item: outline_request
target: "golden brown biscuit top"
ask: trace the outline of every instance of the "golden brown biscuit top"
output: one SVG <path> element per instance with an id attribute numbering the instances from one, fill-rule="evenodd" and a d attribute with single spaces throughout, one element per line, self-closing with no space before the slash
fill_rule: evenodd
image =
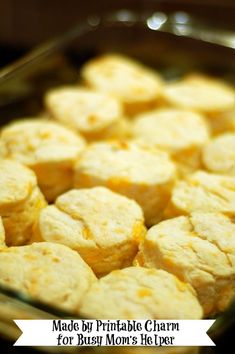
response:
<path id="1" fill-rule="evenodd" d="M 185 149 L 188 149 L 201 146 L 209 139 L 209 130 L 203 116 L 197 113 L 191 111 L 176 109 L 172 109 L 160 109 L 144 113 L 136 117 L 133 126 L 134 137 L 138 138 L 149 144 L 153 145 L 157 147 L 166 149 L 170 152 L 174 152 Z"/>
<path id="2" fill-rule="evenodd" d="M 150 269 L 139 267 L 131 267 L 114 271 L 102 278 L 95 284 L 91 287 L 82 303 L 81 310 L 82 315 L 98 318 L 144 319 L 146 318 L 163 319 L 198 319 L 202 317 L 202 310 L 195 295 L 195 293 L 191 286 L 182 282 L 173 275 L 165 271 L 156 269 Z"/>
<path id="3" fill-rule="evenodd" d="M 55 204 L 58 209 L 71 216 L 72 220 L 77 220 L 81 225 L 81 238 L 84 238 L 83 244 L 94 242 L 97 247 L 109 247 L 121 245 L 123 241 L 133 238 L 134 227 L 136 223 L 144 223 L 143 213 L 140 207 L 135 201 L 123 196 L 103 187 L 93 187 L 95 188 L 86 189 L 72 190 L 58 197 Z"/>
<path id="4" fill-rule="evenodd" d="M 144 101 L 153 99 L 159 96 L 162 89 L 162 81 L 158 73 L 131 59 L 124 56 L 113 54 L 108 54 L 94 59 L 85 64 L 82 70 L 82 75 L 86 82 L 92 87 L 104 92 L 110 93 L 121 99 L 125 103 Z"/>
<path id="5" fill-rule="evenodd" d="M 109 94 L 74 86 L 54 89 L 48 92 L 45 98 L 46 105 L 54 117 L 60 121 L 76 129 L 82 133 L 95 133 L 108 127 L 122 117 L 123 113 L 121 103 Z"/>
<path id="6" fill-rule="evenodd" d="M 12 160 L 4 159 L 0 159 L 0 212 L 4 212 L 9 208 L 17 206 L 28 198 L 32 191 L 37 185 L 37 181 L 34 172 L 29 169 L 18 162 Z"/>
<path id="7" fill-rule="evenodd" d="M 1 133 L 1 140 L 5 147 L 5 151 L 3 153 L 7 154 L 7 157 L 15 159 L 30 166 L 36 165 L 42 163 L 64 162 L 65 163 L 74 161 L 78 156 L 86 144 L 82 138 L 60 124 L 40 119 L 22 119 L 24 120 L 14 122 L 6 126 Z"/>
<path id="8" fill-rule="evenodd" d="M 202 157 L 205 167 L 210 171 L 217 173 L 227 174 L 235 176 L 235 133 L 226 133 L 215 138 L 211 141 L 203 148 Z"/>
<path id="9" fill-rule="evenodd" d="M 167 101 L 171 104 L 178 107 L 190 109 L 194 109 L 205 113 L 218 112 L 225 111 L 231 109 L 235 104 L 235 94 L 233 89 L 229 85 L 222 81 L 198 74 L 189 75 L 181 81 L 167 84 L 164 91 L 164 96 Z"/>
<path id="10" fill-rule="evenodd" d="M 235 215 L 235 177 L 218 175 L 201 171 L 198 171 L 190 175 L 184 180 L 176 182 L 176 184 L 173 190 L 172 195 L 171 202 L 181 213 L 186 214 L 196 211 L 213 212 L 221 212 L 231 216 Z"/>
<path id="11" fill-rule="evenodd" d="M 182 216 L 161 222 L 153 227 L 149 230 L 146 237 L 140 247 L 140 251 L 136 259 L 138 263 L 149 268 L 155 267 L 163 269 L 174 274 L 181 280 L 191 284 L 197 292 L 198 298 L 204 309 L 205 316 L 207 316 L 225 309 L 234 297 L 235 291 L 234 283 L 235 279 L 235 225 L 232 220 L 220 213 L 196 212 L 188 216 Z"/>
<path id="12" fill-rule="evenodd" d="M 134 143 L 117 141 L 118 142 L 101 142 L 90 145 L 84 152 L 81 158 L 77 163 L 76 167 L 77 171 L 81 170 L 85 174 L 105 180 L 114 179 L 116 178 L 121 181 L 126 182 L 144 184 L 150 184 L 165 183 L 174 178 L 175 172 L 175 166 L 167 153 L 156 149 L 147 148 Z"/>
<path id="13" fill-rule="evenodd" d="M 96 187 L 88 189 L 83 189 L 71 190 L 57 198 L 55 204 L 47 207 L 42 210 L 37 224 L 35 228 L 34 238 L 30 241 L 46 241 L 60 243 L 65 245 L 77 251 L 90 266 L 96 274 L 102 275 L 107 273 L 114 269 L 119 269 L 131 264 L 137 252 L 139 243 L 146 234 L 143 213 L 139 205 L 135 201 L 123 196 L 103 187 Z"/>
<path id="14" fill-rule="evenodd" d="M 187 217 L 183 216 L 164 221 L 154 226 L 148 231 L 147 235 L 140 248 L 144 258 L 146 258 L 146 263 L 154 261 L 155 266 L 159 265 L 161 267 L 165 265 L 167 269 L 182 278 L 182 271 L 185 275 L 185 278 L 192 283 L 212 277 L 226 277 L 235 276 L 235 224 L 227 217 L 218 213 L 204 213 L 196 212 Z"/>
<path id="15" fill-rule="evenodd" d="M 92 283 L 96 281 L 96 277 L 90 268 L 82 259 L 78 253 L 63 245 L 46 242 L 41 242 L 26 246 L 5 248 L 0 250 L 0 283 L 6 286 L 20 291 L 40 300 L 58 307 L 72 311 L 78 311 L 81 300 Z"/>

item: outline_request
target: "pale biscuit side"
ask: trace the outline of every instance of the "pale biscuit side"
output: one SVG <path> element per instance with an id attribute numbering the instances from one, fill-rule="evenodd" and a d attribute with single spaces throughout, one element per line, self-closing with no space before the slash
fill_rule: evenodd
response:
<path id="1" fill-rule="evenodd" d="M 44 197 L 37 186 L 37 181 L 34 172 L 25 166 L 13 160 L 3 159 L 0 162 L 0 167 L 1 171 L 0 176 L 0 215 L 2 219 L 5 231 L 5 239 L 8 246 L 25 244 L 31 236 L 33 226 L 38 216 L 41 209 L 47 205 Z"/>
<path id="2" fill-rule="evenodd" d="M 7 213 L 20 205 L 25 202 L 37 184 L 36 176 L 31 170 L 19 163 L 15 161 L 8 159 L 0 159 L 0 187 L 0 214 Z"/>
<path id="3" fill-rule="evenodd" d="M 47 202 L 38 187 L 35 187 L 31 194 L 25 202 L 12 212 L 8 214 L 3 214 L 2 217 L 6 234 L 6 244 L 9 246 L 19 246 L 27 244 L 31 238 L 34 226 L 38 219 L 40 214 L 40 211 L 47 206 Z"/>

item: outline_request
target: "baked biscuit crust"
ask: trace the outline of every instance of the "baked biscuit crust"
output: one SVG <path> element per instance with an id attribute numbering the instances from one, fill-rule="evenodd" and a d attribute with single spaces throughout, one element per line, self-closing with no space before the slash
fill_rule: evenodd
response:
<path id="1" fill-rule="evenodd" d="M 120 102 L 109 94 L 81 87 L 72 86 L 70 87 L 63 87 L 52 90 L 47 93 L 45 97 L 45 104 L 54 119 L 66 125 L 85 136 L 88 140 L 106 138 L 118 135 L 119 123 L 123 116 L 122 106 Z"/>
<path id="2" fill-rule="evenodd" d="M 114 271 L 99 280 L 96 284 L 92 285 L 82 302 L 80 311 L 83 316 L 95 318 L 126 319 L 198 319 L 202 317 L 202 310 L 191 286 L 182 282 L 173 275 L 163 270 L 152 269 L 148 269 L 140 267 L 131 267 L 120 270 Z"/>
<path id="3" fill-rule="evenodd" d="M 65 246 L 47 242 L 35 243 L 31 245 L 18 247 L 12 247 L 0 250 L 0 282 L 1 284 L 19 291 L 31 297 L 65 310 L 78 312 L 80 304 L 87 291 L 96 278 L 89 266 L 84 262 L 77 252 L 75 252 Z"/>
<path id="4" fill-rule="evenodd" d="M 4 247 L 5 245 L 5 231 L 3 225 L 1 215 L 0 218 L 0 248 Z"/>
<path id="5" fill-rule="evenodd" d="M 219 212 L 231 217 L 235 216 L 235 177 L 215 174 L 202 171 L 197 171 L 183 180 L 177 181 L 173 189 L 170 201 L 164 212 L 164 217 L 169 218 L 180 215 L 188 215 L 192 212 L 198 211 L 205 212 Z"/>
<path id="6" fill-rule="evenodd" d="M 176 107 L 195 110 L 204 113 L 209 114 L 223 112 L 229 110 L 233 108 L 235 103 L 235 94 L 233 88 L 231 87 L 221 80 L 216 79 L 198 74 L 192 74 L 187 76 L 182 80 L 178 82 L 170 83 L 166 85 L 163 96 L 168 103 Z"/>
<path id="7" fill-rule="evenodd" d="M 215 173 L 228 175 L 235 176 L 235 133 L 228 133 L 219 136 L 210 141 L 202 150 L 202 158 L 205 168 L 211 172 Z"/>
<path id="8" fill-rule="evenodd" d="M 210 134 L 210 130 L 205 118 L 201 114 L 191 111 L 180 109 L 166 108 L 162 108 L 137 115 L 132 125 L 132 129 L 133 137 L 135 141 L 162 149 L 170 153 L 171 156 L 177 164 L 179 171 L 183 176 L 188 170 L 191 174 L 195 170 L 201 167 L 200 153 L 203 146 L 208 142 Z"/>
<path id="9" fill-rule="evenodd" d="M 81 74 L 86 84 L 95 89 L 102 92 L 107 92 L 115 96 L 124 104 L 125 112 L 130 115 L 137 113 L 144 110 L 150 109 L 156 105 L 160 97 L 162 90 L 162 80 L 159 74 L 134 60 L 117 54 L 107 54 L 89 61 L 82 69 Z"/>
<path id="10" fill-rule="evenodd" d="M 172 154 L 183 152 L 192 149 L 192 150 L 205 144 L 209 138 L 209 130 L 206 122 L 203 116 L 192 111 L 168 108 L 163 109 L 159 109 L 138 115 L 136 117 L 133 123 L 133 135 L 146 143 L 153 145 L 158 148 L 162 148 Z"/>
<path id="11" fill-rule="evenodd" d="M 7 213 L 9 209 L 11 210 L 18 207 L 20 205 L 25 202 L 32 192 L 37 185 L 36 175 L 29 169 L 17 162 L 9 159 L 0 159 L 0 187 L 0 214 Z"/>
<path id="12" fill-rule="evenodd" d="M 149 230 L 146 237 L 140 247 L 140 251 L 137 257 L 137 261 L 143 266 L 151 268 L 155 267 L 163 269 L 174 274 L 183 281 L 191 284 L 197 292 L 199 300 L 204 310 L 205 316 L 211 315 L 215 313 L 226 309 L 235 294 L 235 224 L 227 217 L 218 213 L 202 213 L 198 212 L 186 217 L 182 216 L 169 220 L 164 221 L 153 227 Z"/>
<path id="13" fill-rule="evenodd" d="M 77 251 L 98 276 L 109 272 L 114 269 L 122 268 L 131 264 L 137 252 L 139 242 L 145 237 L 146 232 L 142 210 L 136 202 L 102 187 L 96 187 L 89 189 L 72 190 L 57 198 L 55 205 L 49 206 L 42 211 L 35 232 L 34 240 L 40 241 L 41 240 L 65 244 L 69 247 Z"/>
<path id="14" fill-rule="evenodd" d="M 44 197 L 38 187 L 36 177 L 33 171 L 16 161 L 7 159 L 2 159 L 0 162 L 0 186 L 1 184 L 0 193 L 0 216 L 2 216 L 6 237 L 6 245 L 11 246 L 24 245 L 31 237 L 33 226 L 39 215 L 41 209 L 45 207 L 47 204 Z"/>
<path id="15" fill-rule="evenodd" d="M 83 188 L 95 186 L 105 186 L 116 192 L 126 196 L 137 201 L 144 211 L 145 218 L 147 225 L 154 224 L 161 216 L 162 211 L 168 202 L 176 174 L 175 166 L 166 152 L 141 146 L 133 143 L 117 141 L 119 142 L 103 142 L 90 145 L 84 152 L 82 156 L 78 161 L 75 167 L 75 177 L 74 184 L 76 188 Z"/>
<path id="16" fill-rule="evenodd" d="M 73 166 L 74 162 L 79 156 L 85 145 L 84 140 L 70 130 L 57 123 L 41 119 L 34 119 L 33 118 L 14 122 L 6 126 L 0 133 L 1 144 L 4 148 L 0 150 L 0 156 L 13 159 L 22 163 L 34 170 L 37 176 L 39 185 L 48 200 L 51 201 L 57 196 L 71 187 L 73 175 Z M 58 186 L 55 188 L 55 183 Z"/>

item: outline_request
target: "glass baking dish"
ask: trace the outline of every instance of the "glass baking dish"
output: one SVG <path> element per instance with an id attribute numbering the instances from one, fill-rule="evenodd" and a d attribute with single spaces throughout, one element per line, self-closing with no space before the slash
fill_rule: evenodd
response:
<path id="1" fill-rule="evenodd" d="M 87 59 L 105 52 L 119 52 L 131 56 L 160 71 L 164 78 L 169 80 L 179 77 L 189 71 L 197 70 L 222 77 L 231 82 L 235 83 L 235 63 L 234 59 L 235 33 L 216 28 L 211 28 L 205 23 L 198 21 L 189 13 L 183 12 L 135 11 L 123 9 L 110 13 L 100 15 L 96 14 L 90 16 L 62 36 L 38 47 L 19 60 L 0 71 L 0 126 L 13 119 L 43 113 L 42 97 L 46 90 L 54 86 L 78 82 L 79 68 Z M 63 312 L 58 309 L 46 305 L 29 298 L 23 294 L 0 287 L 0 336 L 15 341 L 20 334 L 12 319 L 21 319 L 72 318 L 73 314 Z M 226 312 L 219 316 L 210 332 L 211 337 L 215 340 L 235 322 L 235 305 L 232 305 Z M 90 352 L 94 349 L 76 347 L 58 348 L 41 348 L 41 350 L 49 352 Z M 116 348 L 102 348 L 96 347 L 94 351 L 105 352 L 118 352 Z M 213 353 L 213 348 L 202 348 L 201 353 Z M 149 348 L 150 353 L 159 353 L 159 348 L 153 349 Z M 136 348 L 129 348 L 127 352 L 135 353 Z M 195 353 L 195 349 L 187 353 Z M 163 348 L 164 354 L 168 353 Z M 144 349 L 139 353 L 145 353 Z M 179 354 L 184 351 L 178 350 Z"/>

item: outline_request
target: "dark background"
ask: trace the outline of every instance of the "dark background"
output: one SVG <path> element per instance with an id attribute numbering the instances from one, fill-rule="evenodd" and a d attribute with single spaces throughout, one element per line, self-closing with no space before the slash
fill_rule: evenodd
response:
<path id="1" fill-rule="evenodd" d="M 205 18 L 207 21 L 224 25 L 229 28 L 235 28 L 235 0 L 137 0 L 0 0 L 0 44 L 8 46 L 14 46 L 20 48 L 28 48 L 44 40 L 63 32 L 81 19 L 87 14 L 94 13 L 101 13 L 118 7 L 122 8 L 143 9 L 154 9 L 158 11 L 169 9 L 170 10 L 189 10 L 201 18 Z"/>
<path id="2" fill-rule="evenodd" d="M 0 0 L 0 66 L 3 66 L 19 57 L 32 47 L 45 40 L 58 35 L 72 26 L 77 23 L 88 14 L 99 12 L 100 13 L 117 8 L 146 9 L 152 9 L 156 11 L 166 10 L 189 11 L 201 19 L 220 27 L 226 28 L 235 31 L 235 0 L 187 0 L 183 1 L 169 0 L 112 0 L 68 0 L 64 1 L 56 0 Z M 225 346 L 225 342 L 230 348 L 229 352 L 233 353 L 235 348 L 234 342 L 235 338 L 235 328 L 230 328 L 221 338 L 216 340 L 217 347 L 210 350 L 205 349 L 202 352 L 213 354 L 222 353 L 226 353 Z M 0 347 L 1 353 L 31 353 L 33 350 L 26 348 L 14 348 L 10 342 L 0 340 Z"/>

